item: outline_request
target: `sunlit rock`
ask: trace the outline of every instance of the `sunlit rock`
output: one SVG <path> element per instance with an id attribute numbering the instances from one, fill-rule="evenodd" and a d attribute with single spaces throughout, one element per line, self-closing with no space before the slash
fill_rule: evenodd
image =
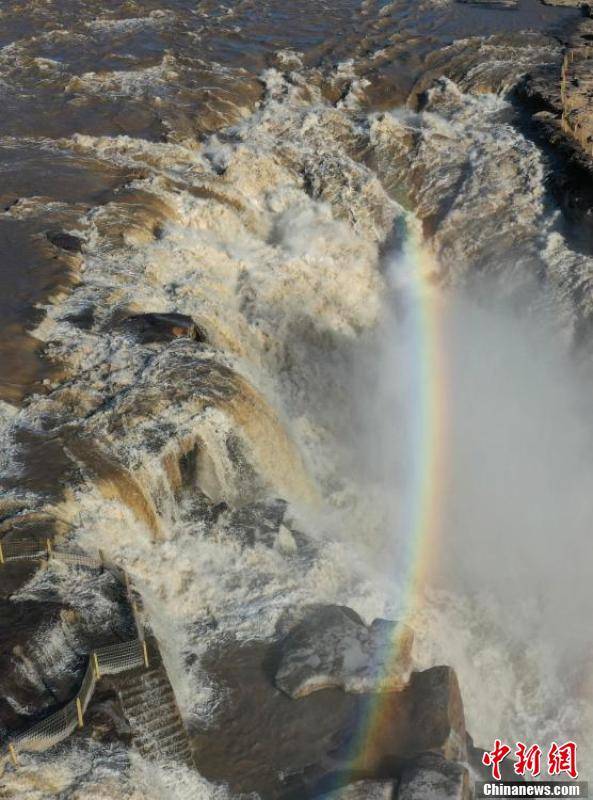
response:
<path id="1" fill-rule="evenodd" d="M 281 646 L 281 658 L 275 678 L 276 686 L 293 698 L 303 697 L 321 689 L 337 687 L 349 692 L 398 691 L 406 686 L 410 678 L 413 630 L 396 622 L 377 619 L 369 627 L 349 608 L 338 606 L 313 606 L 305 618 L 288 632 Z"/>
<path id="2" fill-rule="evenodd" d="M 401 691 L 374 693 L 348 693 L 337 687 L 318 691 L 295 700 L 276 687 L 274 679 L 283 657 L 284 638 L 277 642 L 227 640 L 211 650 L 201 663 L 209 679 L 221 692 L 222 698 L 211 727 L 192 736 L 198 764 L 203 775 L 214 782 L 225 780 L 236 793 L 258 793 L 263 797 L 323 798 L 349 780 L 373 782 L 397 781 L 414 760 L 428 751 L 441 758 L 465 762 L 467 757 L 463 710 L 455 673 L 444 666 L 412 673 L 409 684 Z M 281 618 L 277 634 L 281 635 L 308 620 L 316 607 L 299 617 L 299 609 L 291 608 L 291 623 Z M 328 608 L 351 617 L 355 626 L 365 627 L 350 609 L 332 606 Z M 354 731 L 367 732 L 353 742 Z M 357 769 L 353 775 L 353 758 Z"/>
<path id="3" fill-rule="evenodd" d="M 406 750 L 410 753 L 420 753 L 426 751 L 434 751 L 451 760 L 465 760 L 467 754 L 465 720 L 462 698 L 456 674 L 452 668 L 447 666 L 438 666 L 421 672 L 413 673 L 408 690 L 410 697 Z"/>

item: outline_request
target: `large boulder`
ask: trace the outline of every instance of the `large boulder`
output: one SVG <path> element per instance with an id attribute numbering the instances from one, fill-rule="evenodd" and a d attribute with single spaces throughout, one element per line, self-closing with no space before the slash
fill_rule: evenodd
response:
<path id="1" fill-rule="evenodd" d="M 429 753 L 421 755 L 413 761 L 403 770 L 398 789 L 397 800 L 462 800 L 471 800 L 472 795 L 468 770 L 459 763 L 448 761 L 441 756 Z"/>
<path id="2" fill-rule="evenodd" d="M 268 798 L 309 798 L 321 795 L 340 785 L 339 780 L 318 784 L 343 765 L 336 762 L 332 755 L 355 726 L 362 710 L 363 695 L 345 693 L 337 689 L 317 692 L 296 701 L 273 685 L 277 654 L 273 643 L 255 640 L 245 642 L 231 640 L 226 636 L 202 658 L 200 664 L 221 700 L 207 727 L 201 725 L 190 731 L 198 770 L 209 782 L 226 784 L 232 794 Z"/>
<path id="3" fill-rule="evenodd" d="M 401 691 L 409 681 L 412 665 L 413 631 L 406 626 L 395 622 L 377 619 L 368 627 L 351 609 L 340 606 L 320 606 L 310 606 L 304 619 L 288 632 L 280 646 L 280 658 L 275 677 L 276 686 L 295 700 L 322 689 L 340 688 L 347 692 Z"/>
<path id="4" fill-rule="evenodd" d="M 438 666 L 421 672 L 413 673 L 409 688 L 410 703 L 409 710 L 409 730 L 407 738 L 407 748 L 412 752 L 434 751 L 451 760 L 465 760 L 467 756 L 466 731 L 463 704 L 456 673 L 450 666 Z"/>
<path id="5" fill-rule="evenodd" d="M 350 608 L 327 606 L 327 617 L 318 606 L 287 609 L 277 625 L 277 642 L 238 642 L 226 639 L 209 651 L 200 662 L 212 685 L 217 687 L 221 701 L 208 728 L 191 731 L 197 767 L 210 782 L 227 784 L 232 792 L 243 795 L 256 794 L 263 798 L 320 798 L 353 781 L 366 781 L 357 791 L 379 782 L 397 782 L 412 762 L 427 751 L 445 759 L 465 762 L 467 758 L 465 724 L 459 686 L 453 670 L 438 666 L 422 672 L 412 672 L 407 686 L 403 690 L 360 693 L 343 691 L 343 686 L 312 692 L 297 699 L 277 687 L 277 678 L 289 642 L 312 618 L 339 621 L 349 636 L 368 628 Z M 332 673 L 332 681 L 343 681 L 345 676 Z M 336 797 L 351 800 L 350 795 Z"/>
<path id="6" fill-rule="evenodd" d="M 379 698 L 372 695 L 365 695 L 360 718 L 370 720 L 368 732 L 359 749 L 357 764 L 362 773 L 360 777 L 390 777 L 401 774 L 402 769 L 413 759 L 424 753 L 433 753 L 448 760 L 465 762 L 467 758 L 466 731 L 462 699 L 454 670 L 445 666 L 437 666 L 424 671 L 412 673 L 408 686 L 400 692 L 386 693 Z M 344 759 L 349 757 L 347 748 L 343 754 Z M 341 769 L 348 768 L 346 761 Z"/>

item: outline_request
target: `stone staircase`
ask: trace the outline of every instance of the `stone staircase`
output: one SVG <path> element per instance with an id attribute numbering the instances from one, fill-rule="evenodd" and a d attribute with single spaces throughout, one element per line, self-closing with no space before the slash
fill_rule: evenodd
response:
<path id="1" fill-rule="evenodd" d="M 117 690 L 123 710 L 132 731 L 134 745 L 143 756 L 152 760 L 175 760 L 191 767 L 195 766 L 187 735 L 168 676 L 163 666 L 159 664 L 153 668 L 128 676 L 124 686 Z"/>

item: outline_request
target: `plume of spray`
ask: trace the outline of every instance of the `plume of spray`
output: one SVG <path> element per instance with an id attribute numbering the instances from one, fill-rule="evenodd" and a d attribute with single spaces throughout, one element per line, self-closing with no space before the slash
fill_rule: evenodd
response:
<path id="1" fill-rule="evenodd" d="M 590 708 L 591 682 L 589 664 L 593 638 L 587 625 L 593 610 L 593 588 L 589 579 L 593 509 L 593 417 L 588 400 L 592 383 L 586 364 L 579 363 L 539 297 L 520 311 L 495 287 L 482 283 L 479 297 L 465 290 L 439 290 L 431 279 L 436 272 L 411 231 L 388 266 L 391 291 L 380 336 L 379 359 L 375 341 L 359 366 L 353 391 L 358 396 L 357 441 L 361 479 L 381 491 L 385 523 L 378 540 L 359 542 L 374 573 L 386 588 L 389 609 L 415 628 L 418 667 L 447 662 L 458 670 L 469 728 L 478 744 L 488 747 L 495 737 L 541 744 L 572 739 L 578 743 L 582 774 L 593 764 L 588 742 L 593 720 Z M 360 734 L 368 740 L 381 715 L 380 700 Z"/>

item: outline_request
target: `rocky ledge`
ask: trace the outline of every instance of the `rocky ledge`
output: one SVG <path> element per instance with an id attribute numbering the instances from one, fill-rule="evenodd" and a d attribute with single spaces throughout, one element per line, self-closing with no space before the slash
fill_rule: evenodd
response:
<path id="1" fill-rule="evenodd" d="M 276 640 L 268 643 L 226 641 L 210 651 L 202 664 L 220 695 L 216 716 L 208 730 L 194 731 L 192 737 L 197 767 L 208 780 L 226 783 L 233 792 L 248 795 L 255 792 L 264 800 L 312 799 L 351 800 L 394 798 L 405 800 L 447 799 L 468 800 L 472 796 L 468 760 L 480 760 L 466 732 L 462 698 L 454 670 L 444 665 L 415 671 L 412 661 L 412 630 L 393 621 L 378 620 L 367 626 L 352 609 L 341 606 L 317 605 L 286 612 L 278 623 Z M 367 737 L 359 737 L 371 718 L 378 720 Z M 381 714 L 373 714 L 380 705 Z"/>
<path id="2" fill-rule="evenodd" d="M 276 685 L 294 699 L 305 696 L 320 689 L 337 687 L 352 692 L 385 691 L 401 690 L 408 684 L 412 665 L 411 654 L 414 634 L 409 627 L 377 618 L 368 628 L 350 608 L 336 606 L 315 606 L 307 610 L 306 617 L 288 632 L 282 644 L 282 658 L 275 679 Z"/>
<path id="3" fill-rule="evenodd" d="M 350 607 L 318 604 L 286 610 L 280 619 L 272 642 L 238 642 L 224 638 L 207 654 L 202 665 L 219 694 L 216 716 L 209 729 L 189 731 L 197 770 L 208 779 L 225 785 L 241 796 L 256 794 L 263 800 L 428 800 L 471 800 L 472 791 L 467 762 L 481 758 L 466 733 L 463 704 L 455 672 L 445 665 L 415 671 L 412 657 L 413 631 L 401 623 L 378 619 L 367 625 Z M 9 701 L 0 706 L 0 733 L 8 736 L 26 728 L 71 698 L 90 648 L 107 635 L 105 620 L 87 619 L 58 601 L 60 581 L 71 575 L 48 576 L 44 566 L 33 580 L 43 579 L 44 604 L 23 600 L 4 609 L 13 614 L 0 685 Z M 90 704 L 83 736 L 129 745 L 136 735 L 117 699 L 117 689 L 125 688 L 127 676 L 120 686 L 107 682 Z M 47 637 L 68 645 L 67 661 L 40 657 Z M 130 638 L 130 621 L 123 612 L 111 622 L 110 638 Z M 97 591 L 116 601 L 108 606 L 118 610 L 119 588 L 106 572 Z M 26 639 L 22 640 L 20 620 L 26 620 Z M 40 636 L 30 636 L 33 617 Z"/>
<path id="4" fill-rule="evenodd" d="M 553 6 L 570 7 L 582 7 L 587 8 L 589 4 L 582 0 L 540 0 L 545 5 Z"/>
<path id="5" fill-rule="evenodd" d="M 489 8 L 518 9 L 518 0 L 457 0 L 457 2 L 475 5 Z"/>
<path id="6" fill-rule="evenodd" d="M 459 763 L 447 761 L 441 756 L 430 753 L 426 753 L 413 760 L 403 769 L 399 781 L 360 781 L 324 795 L 321 800 L 469 800 L 473 797 L 468 770 Z"/>

